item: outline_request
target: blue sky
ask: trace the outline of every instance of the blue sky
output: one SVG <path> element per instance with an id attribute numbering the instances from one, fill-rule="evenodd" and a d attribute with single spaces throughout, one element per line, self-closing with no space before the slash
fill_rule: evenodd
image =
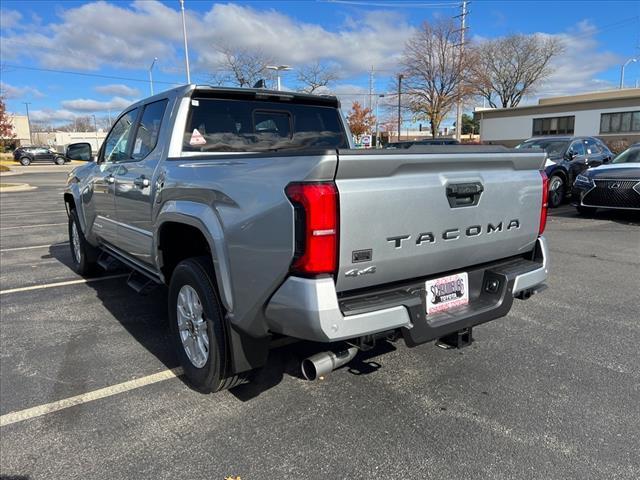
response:
<path id="1" fill-rule="evenodd" d="M 23 102 L 31 102 L 30 109 L 33 120 L 55 124 L 86 114 L 114 115 L 132 101 L 148 95 L 147 68 L 156 55 L 159 59 L 154 75 L 156 91 L 184 81 L 179 2 L 147 0 L 91 2 L 2 0 L 1 15 L 2 90 L 10 111 L 24 112 Z M 342 76 L 333 88 L 347 106 L 355 99 L 363 100 L 368 89 L 368 70 L 374 66 L 376 92 L 388 91 L 405 40 L 422 21 L 459 14 L 458 3 L 445 0 L 415 1 L 372 0 L 368 1 L 281 1 L 221 2 L 186 0 L 193 79 L 204 83 L 218 64 L 219 46 L 261 49 L 277 62 L 298 66 L 315 62 L 331 63 L 340 69 Z M 558 37 L 565 45 L 565 54 L 557 60 L 554 73 L 527 102 L 534 102 L 537 97 L 613 88 L 618 85 L 621 63 L 631 57 L 640 57 L 640 1 L 487 1 L 477 0 L 471 3 L 468 21 L 470 37 L 475 41 L 513 33 L 543 33 Z M 627 67 L 626 84 L 633 87 L 640 79 L 640 61 Z M 295 88 L 295 71 L 282 78 L 285 86 Z M 87 76 L 32 70 L 27 68 L 73 71 Z"/>

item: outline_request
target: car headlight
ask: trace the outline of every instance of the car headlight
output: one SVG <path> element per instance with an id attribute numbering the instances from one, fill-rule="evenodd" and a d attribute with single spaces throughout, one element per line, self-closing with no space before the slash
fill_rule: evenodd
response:
<path id="1" fill-rule="evenodd" d="M 593 185 L 593 180 L 590 178 L 584 175 L 578 175 L 575 180 L 575 184 L 588 185 L 590 186 Z"/>

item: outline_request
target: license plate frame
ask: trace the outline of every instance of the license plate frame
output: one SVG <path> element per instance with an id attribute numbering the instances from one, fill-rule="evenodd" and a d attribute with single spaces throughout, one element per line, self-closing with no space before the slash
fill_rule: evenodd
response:
<path id="1" fill-rule="evenodd" d="M 427 315 L 433 315 L 444 312 L 457 307 L 469 304 L 469 283 L 467 271 L 454 274 L 425 281 L 425 308 Z"/>

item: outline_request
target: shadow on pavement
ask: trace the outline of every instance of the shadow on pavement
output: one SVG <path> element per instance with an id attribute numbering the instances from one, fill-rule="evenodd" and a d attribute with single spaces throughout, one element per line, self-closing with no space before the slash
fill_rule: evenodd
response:
<path id="1" fill-rule="evenodd" d="M 138 294 L 126 285 L 126 277 L 109 281 L 88 282 L 86 285 L 94 290 L 97 297 L 111 314 L 135 340 L 169 369 L 175 368 L 179 365 L 169 328 L 166 302 L 167 298 L 167 287 L 159 286 L 146 296 Z M 278 385 L 286 375 L 302 380 L 300 364 L 303 359 L 316 353 L 329 349 L 329 345 L 301 341 L 270 350 L 267 365 L 247 375 L 250 382 L 239 386 L 229 391 L 242 402 L 249 401 L 264 392 Z M 361 375 L 375 372 L 381 365 L 371 359 L 395 349 L 392 343 L 381 341 L 371 350 L 359 353 L 345 368 L 354 375 Z M 69 244 L 51 246 L 47 255 L 41 258 L 54 258 L 72 271 L 71 257 Z M 74 356 L 75 339 L 69 339 L 69 355 Z M 119 271 L 99 274 L 97 277 L 119 273 L 127 273 L 126 268 Z M 180 377 L 184 384 L 192 388 L 184 377 Z M 75 365 L 69 365 L 69 369 L 76 369 Z"/>
<path id="2" fill-rule="evenodd" d="M 613 221 L 614 222 L 626 225 L 640 225 L 640 212 L 638 211 L 602 209 L 598 209 L 594 214 L 586 215 L 578 213 L 575 207 L 568 205 L 563 205 L 557 208 L 549 210 L 549 216 L 553 217 L 570 218 L 576 218 Z"/>

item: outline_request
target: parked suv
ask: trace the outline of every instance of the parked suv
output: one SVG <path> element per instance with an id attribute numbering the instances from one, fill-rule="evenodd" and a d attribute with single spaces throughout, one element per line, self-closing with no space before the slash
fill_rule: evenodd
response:
<path id="1" fill-rule="evenodd" d="M 554 208 L 563 203 L 565 196 L 569 194 L 576 177 L 587 168 L 594 167 L 610 162 L 614 155 L 602 141 L 597 138 L 589 137 L 551 136 L 547 137 L 538 137 L 529 139 L 517 146 L 518 149 L 543 149 L 546 153 L 545 172 L 549 180 L 549 207 Z"/>
<path id="2" fill-rule="evenodd" d="M 13 152 L 14 160 L 20 162 L 22 166 L 27 166 L 34 162 L 52 162 L 58 165 L 63 165 L 67 161 L 65 156 L 46 146 L 29 146 L 25 147 L 19 147 Z"/>

